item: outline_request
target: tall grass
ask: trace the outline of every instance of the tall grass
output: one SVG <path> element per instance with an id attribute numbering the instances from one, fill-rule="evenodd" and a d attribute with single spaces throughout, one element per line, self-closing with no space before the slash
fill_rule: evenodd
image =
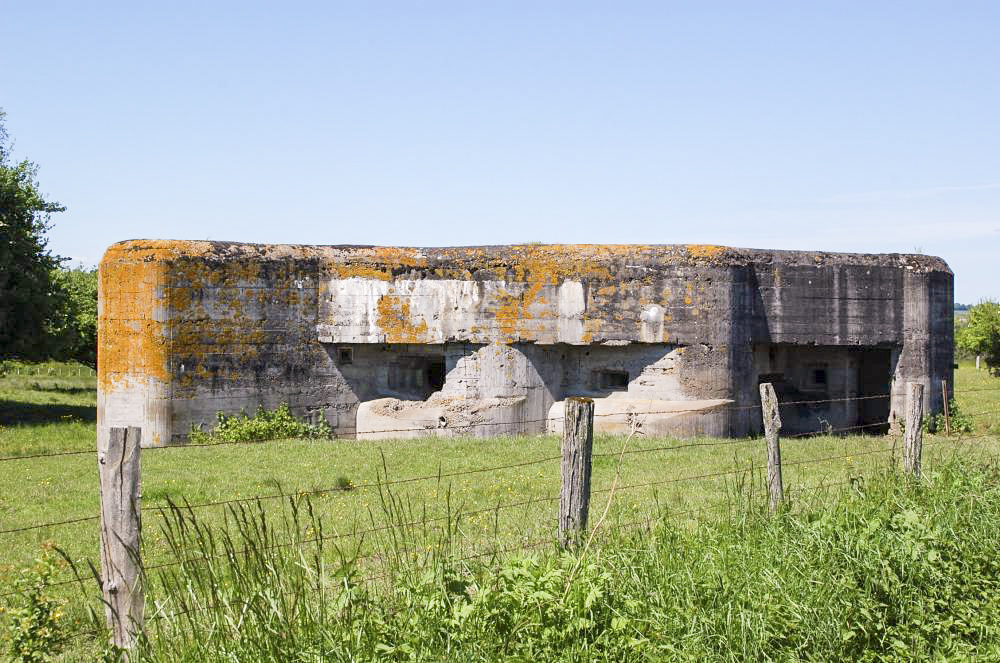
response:
<path id="1" fill-rule="evenodd" d="M 373 521 L 386 525 L 379 533 L 378 554 L 361 557 L 356 538 L 324 538 L 324 524 L 307 497 L 290 497 L 280 514 L 256 505 L 234 505 L 223 527 L 204 525 L 193 511 L 173 505 L 163 530 L 181 565 L 150 570 L 150 612 L 140 660 L 160 661 L 547 660 L 868 660 L 997 659 L 1000 649 L 1000 467 L 956 461 L 939 467 L 918 483 L 889 472 L 840 490 L 799 495 L 789 509 L 770 517 L 763 494 L 747 490 L 756 479 L 733 485 L 727 510 L 696 525 L 674 523 L 667 513 L 653 524 L 609 530 L 570 578 L 578 559 L 546 542 L 536 549 L 467 557 L 452 545 L 459 516 L 431 527 L 416 511 L 385 489 Z"/>

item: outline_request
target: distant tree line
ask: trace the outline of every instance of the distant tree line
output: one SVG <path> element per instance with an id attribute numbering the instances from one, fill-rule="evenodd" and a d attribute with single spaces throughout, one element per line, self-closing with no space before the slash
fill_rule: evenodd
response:
<path id="1" fill-rule="evenodd" d="M 97 342 L 97 269 L 68 269 L 61 266 L 63 259 L 48 250 L 45 234 L 51 224 L 51 215 L 66 209 L 59 204 L 48 200 L 40 193 L 37 181 L 37 166 L 29 160 L 12 161 L 4 120 L 5 114 L 0 110 L 0 359 L 45 360 L 75 360 L 96 368 Z"/>

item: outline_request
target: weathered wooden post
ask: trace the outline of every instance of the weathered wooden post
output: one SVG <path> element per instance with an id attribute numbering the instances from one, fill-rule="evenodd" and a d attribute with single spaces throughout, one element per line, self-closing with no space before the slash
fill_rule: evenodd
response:
<path id="1" fill-rule="evenodd" d="M 951 434 L 950 423 L 949 398 L 948 397 L 948 382 L 942 379 L 941 384 L 942 390 L 943 408 L 945 427 L 945 432 L 948 437 Z"/>
<path id="2" fill-rule="evenodd" d="M 108 623 L 112 633 L 112 642 L 123 649 L 131 649 L 143 627 L 144 615 L 144 592 L 140 562 L 140 453 L 141 431 L 138 427 L 110 428 L 107 439 L 99 440 L 98 455 L 101 493 L 101 549 L 102 585 Z"/>
<path id="3" fill-rule="evenodd" d="M 771 383 L 763 383 L 759 385 L 764 426 L 768 447 L 768 454 L 767 477 L 770 496 L 770 512 L 776 511 L 783 500 L 783 487 L 779 433 L 782 426 L 776 394 Z"/>
<path id="4" fill-rule="evenodd" d="M 915 478 L 920 478 L 920 472 L 922 449 L 923 397 L 924 386 L 920 383 L 909 382 L 907 386 L 906 412 L 903 456 L 905 473 L 912 474 Z"/>
<path id="5" fill-rule="evenodd" d="M 565 548 L 578 546 L 583 532 L 586 528 L 588 515 L 592 459 L 594 403 L 592 399 L 575 397 L 565 399 L 564 430 L 561 467 L 562 483 L 559 506 L 559 537 L 561 545 Z"/>

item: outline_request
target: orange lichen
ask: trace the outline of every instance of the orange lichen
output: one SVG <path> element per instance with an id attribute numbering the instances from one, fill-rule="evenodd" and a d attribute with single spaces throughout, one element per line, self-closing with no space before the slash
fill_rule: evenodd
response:
<path id="1" fill-rule="evenodd" d="M 391 269 L 386 267 L 380 267 L 368 265 L 346 264 L 333 264 L 330 269 L 336 277 L 341 279 L 354 277 L 388 281 L 392 280 Z"/>
<path id="2" fill-rule="evenodd" d="M 98 381 L 101 391 L 110 391 L 115 384 L 131 379 L 156 378 L 164 381 L 168 379 L 168 354 L 161 300 L 165 277 L 165 264 L 155 257 L 155 251 L 143 250 L 127 251 L 116 244 L 105 255 L 99 269 L 99 293 L 101 304 L 98 326 Z"/>
<path id="3" fill-rule="evenodd" d="M 603 310 L 619 296 L 633 297 L 640 287 L 650 287 L 655 281 L 655 268 L 646 266 L 654 259 L 659 264 L 683 257 L 671 247 L 620 245 L 520 245 L 493 248 L 399 249 L 383 247 L 343 249 L 331 256 L 333 264 L 325 272 L 335 279 L 359 276 L 384 280 L 389 272 L 399 279 L 421 278 L 498 281 L 506 283 L 506 293 L 479 304 L 480 314 L 493 321 L 493 332 L 501 342 L 536 339 L 556 331 L 549 320 L 555 317 L 543 315 L 554 305 L 557 287 L 570 280 L 589 285 L 592 298 L 598 298 L 599 303 L 587 303 L 583 319 L 605 315 Z M 390 327 L 381 329 L 386 338 L 410 338 L 412 329 L 402 334 L 393 321 L 399 317 L 399 311 L 389 312 L 383 302 L 380 318 L 390 321 Z M 639 274 L 619 283 L 622 265 L 629 266 L 632 261 Z M 422 275 L 408 276 L 406 268 L 425 270 Z M 400 299 L 408 299 L 407 294 L 399 294 Z"/>
<path id="4" fill-rule="evenodd" d="M 429 342 L 427 335 L 428 328 L 426 322 L 422 320 L 417 324 L 413 324 L 411 316 L 411 305 L 408 297 L 394 293 L 390 288 L 389 293 L 380 297 L 377 303 L 378 319 L 378 324 L 386 337 L 386 342 L 393 343 L 424 343 Z"/>
<path id="5" fill-rule="evenodd" d="M 418 249 L 410 248 L 386 247 L 374 247 L 372 250 L 377 263 L 381 265 L 388 265 L 410 267 L 426 267 L 428 263 L 427 257 Z"/>
<path id="6" fill-rule="evenodd" d="M 501 342 L 512 342 L 519 339 L 519 331 L 524 321 L 531 318 L 525 312 L 522 298 L 517 295 L 505 293 L 499 297 L 493 308 L 498 330 L 501 336 Z"/>
<path id="7" fill-rule="evenodd" d="M 592 343 L 601 330 L 604 322 L 603 319 L 597 318 L 584 319 L 584 330 L 581 341 L 585 343 Z"/>
<path id="8" fill-rule="evenodd" d="M 727 247 L 715 245 L 706 245 L 690 244 L 686 247 L 690 256 L 695 258 L 712 259 L 720 257 L 727 249 Z"/>
<path id="9" fill-rule="evenodd" d="M 192 373 L 178 382 L 217 380 L 222 369 L 225 379 L 238 378 L 238 362 L 224 370 L 207 357 L 218 355 L 253 356 L 259 347 L 286 344 L 293 328 L 298 343 L 308 343 L 314 320 L 307 320 L 326 299 L 330 279 L 360 278 L 392 283 L 394 279 L 449 279 L 505 282 L 504 292 L 478 304 L 480 317 L 465 333 L 481 340 L 517 341 L 551 337 L 555 331 L 557 288 L 567 281 L 581 282 L 589 295 L 585 309 L 583 342 L 592 342 L 606 322 L 615 326 L 604 333 L 612 337 L 634 317 L 632 307 L 677 303 L 667 287 L 658 295 L 648 288 L 660 282 L 663 266 L 719 257 L 727 249 L 715 246 L 664 247 L 637 245 L 525 245 L 506 247 L 427 249 L 380 247 L 312 247 L 289 245 L 270 246 L 191 241 L 136 240 L 113 245 L 104 258 L 101 277 L 100 370 L 102 389 L 120 376 L 166 380 L 179 364 L 187 361 Z M 387 343 L 430 343 L 427 312 L 412 304 L 409 293 L 397 291 L 377 300 L 377 323 Z M 274 328 L 273 311 L 285 311 L 288 317 Z M 693 306 L 695 292 L 689 284 L 684 303 Z"/>
<path id="10" fill-rule="evenodd" d="M 291 260 L 315 257 L 321 251 L 312 247 L 240 245 L 206 242 L 134 240 L 113 245 L 106 253 L 101 265 L 99 337 L 99 386 L 106 391 L 118 384 L 142 382 L 150 378 L 167 382 L 178 365 L 186 362 L 197 369 L 192 379 L 181 369 L 177 378 L 179 387 L 190 386 L 194 380 L 206 381 L 209 376 L 201 362 L 212 356 L 230 354 L 246 358 L 258 355 L 258 347 L 274 341 L 258 326 L 270 305 L 291 311 L 315 304 L 315 290 L 303 286 L 309 279 L 293 279 L 297 274 L 281 266 L 282 272 L 266 274 L 263 266 L 268 263 L 291 265 Z M 231 367 L 228 375 L 239 377 Z"/>

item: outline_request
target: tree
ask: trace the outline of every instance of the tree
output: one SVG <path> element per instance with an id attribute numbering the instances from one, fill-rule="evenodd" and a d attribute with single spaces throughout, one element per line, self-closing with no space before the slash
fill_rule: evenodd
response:
<path id="1" fill-rule="evenodd" d="M 970 308 L 965 324 L 958 332 L 956 340 L 959 348 L 975 355 L 982 355 L 992 374 L 1000 376 L 1000 303 L 990 300 L 985 300 Z"/>
<path id="2" fill-rule="evenodd" d="M 46 345 L 46 354 L 53 359 L 77 361 L 95 368 L 97 360 L 97 323 L 98 303 L 97 298 L 98 274 L 96 269 L 81 268 L 72 269 L 62 268 L 54 269 L 51 275 L 55 287 L 54 292 L 56 306 L 48 322 L 46 333 L 50 340 Z"/>
<path id="3" fill-rule="evenodd" d="M 52 274 L 61 261 L 48 250 L 45 232 L 49 228 L 50 214 L 65 210 L 61 205 L 46 200 L 39 191 L 36 180 L 37 166 L 26 159 L 12 164 L 7 134 L 3 122 L 5 114 L 0 110 L 0 359 L 9 358 L 36 360 L 50 356 L 47 347 L 51 339 L 47 331 L 50 319 L 58 305 Z"/>

